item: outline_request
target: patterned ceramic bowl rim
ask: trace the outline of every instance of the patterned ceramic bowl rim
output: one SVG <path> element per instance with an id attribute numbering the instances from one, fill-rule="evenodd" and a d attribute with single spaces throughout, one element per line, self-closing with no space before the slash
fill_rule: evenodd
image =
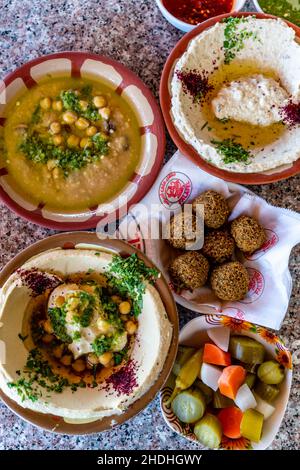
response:
<path id="1" fill-rule="evenodd" d="M 185 325 L 180 332 L 179 340 L 179 344 L 188 344 L 187 339 L 190 335 L 187 330 L 191 330 L 195 334 L 204 332 L 208 329 L 222 326 L 230 328 L 231 332 L 236 334 L 250 336 L 262 343 L 273 357 L 285 367 L 286 371 L 284 382 L 281 385 L 281 399 L 279 403 L 277 399 L 276 409 L 274 413 L 264 425 L 263 440 L 258 444 L 252 442 L 242 437 L 239 439 L 230 439 L 223 436 L 220 448 L 228 450 L 239 450 L 266 449 L 271 444 L 277 433 L 284 415 L 290 392 L 292 377 L 292 358 L 290 353 L 281 340 L 275 333 L 263 327 L 255 325 L 249 322 L 225 316 L 217 315 L 203 315 L 192 320 Z M 172 430 L 186 439 L 194 443 L 198 444 L 200 448 L 203 448 L 192 431 L 190 425 L 181 423 L 171 410 L 165 403 L 172 393 L 172 389 L 167 383 L 160 393 L 160 400 L 161 412 L 166 423 Z M 265 427 L 269 421 L 267 429 Z"/>
<path id="2" fill-rule="evenodd" d="M 142 411 L 155 397 L 166 381 L 171 370 L 176 356 L 178 343 L 178 318 L 176 305 L 171 292 L 166 281 L 162 275 L 156 282 L 155 286 L 160 295 L 163 302 L 169 319 L 173 327 L 173 334 L 168 354 L 163 367 L 158 377 L 146 393 L 133 403 L 121 414 L 115 415 L 91 422 L 80 424 L 73 424 L 65 422 L 63 418 L 58 416 L 40 413 L 22 407 L 8 397 L 0 390 L 0 398 L 13 412 L 26 421 L 40 428 L 57 433 L 72 435 L 85 435 L 109 430 L 127 421 Z M 0 274 L 0 289 L 12 273 L 31 258 L 45 251 L 53 249 L 66 249 L 79 248 L 100 249 L 124 255 L 130 255 L 135 253 L 150 267 L 155 267 L 146 255 L 124 241 L 112 239 L 99 240 L 96 234 L 92 232 L 73 232 L 59 234 L 48 237 L 31 245 L 20 253 L 7 264 Z"/>
<path id="3" fill-rule="evenodd" d="M 278 18 L 274 16 L 255 12 L 237 12 L 222 15 L 212 18 L 202 23 L 185 35 L 176 45 L 170 54 L 165 64 L 162 74 L 160 85 L 160 99 L 161 107 L 167 128 L 172 139 L 181 152 L 201 168 L 205 171 L 215 176 L 231 182 L 243 184 L 266 184 L 286 179 L 300 172 L 300 158 L 286 168 L 281 170 L 277 168 L 266 173 L 237 173 L 224 170 L 210 164 L 200 156 L 196 150 L 181 137 L 174 124 L 171 114 L 171 104 L 170 83 L 173 73 L 174 65 L 186 50 L 191 40 L 208 28 L 219 22 L 224 18 L 232 16 L 236 17 L 247 16 L 254 16 L 259 19 Z M 300 28 L 292 23 L 285 21 L 289 26 L 295 30 L 297 36 L 300 37 Z"/>
<path id="4" fill-rule="evenodd" d="M 115 91 L 126 99 L 134 110 L 139 122 L 142 142 L 142 157 L 131 179 L 123 189 L 109 201 L 96 207 L 88 208 L 82 211 L 65 213 L 49 211 L 41 203 L 37 206 L 25 200 L 12 189 L 6 180 L 7 171 L 5 167 L 0 168 L 0 199 L 12 210 L 27 220 L 49 228 L 64 230 L 75 230 L 93 228 L 110 214 L 123 215 L 126 210 L 123 202 L 126 195 L 128 208 L 142 199 L 151 187 L 157 176 L 163 162 L 165 147 L 165 131 L 163 119 L 158 105 L 153 95 L 143 82 L 129 69 L 120 63 L 107 57 L 86 52 L 70 52 L 66 51 L 48 55 L 29 61 L 5 77 L 0 88 L 0 99 L 6 97 L 7 104 L 19 93 L 34 86 L 48 74 L 52 76 L 67 76 L 77 77 L 92 76 L 96 79 L 105 80 Z M 0 104 L 0 126 L 4 126 L 6 105 Z"/>

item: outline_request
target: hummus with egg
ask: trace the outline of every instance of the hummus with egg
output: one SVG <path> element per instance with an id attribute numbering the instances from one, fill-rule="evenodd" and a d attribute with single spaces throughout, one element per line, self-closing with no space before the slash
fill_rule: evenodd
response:
<path id="1" fill-rule="evenodd" d="M 171 112 L 174 123 L 182 138 L 193 147 L 203 159 L 220 168 L 234 172 L 248 173 L 265 172 L 293 162 L 300 157 L 300 48 L 295 36 L 295 31 L 280 19 L 258 19 L 252 16 L 246 17 L 229 17 L 211 27 L 194 38 L 176 65 L 170 86 L 172 98 Z"/>
<path id="2" fill-rule="evenodd" d="M 124 259 L 117 255 L 90 249 L 56 249 L 39 254 L 31 259 L 9 277 L 1 291 L 0 316 L 0 340 L 5 344 L 6 356 L 0 365 L 0 387 L 5 394 L 21 406 L 39 412 L 60 416 L 68 420 L 94 420 L 122 413 L 130 405 L 144 394 L 154 384 L 162 369 L 168 353 L 172 336 L 172 327 L 159 294 L 152 283 L 159 273 L 146 267 L 136 255 Z"/>

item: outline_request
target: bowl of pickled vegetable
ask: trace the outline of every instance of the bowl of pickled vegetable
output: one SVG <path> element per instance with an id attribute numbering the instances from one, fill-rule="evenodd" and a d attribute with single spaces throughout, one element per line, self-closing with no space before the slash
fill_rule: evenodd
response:
<path id="1" fill-rule="evenodd" d="M 166 385 L 161 393 L 161 408 L 164 419 L 170 428 L 190 441 L 199 442 L 199 446 L 212 449 L 243 450 L 263 450 L 270 446 L 278 431 L 285 412 L 290 392 L 292 377 L 292 364 L 291 355 L 279 337 L 271 331 L 243 320 L 217 315 L 205 315 L 192 320 L 181 330 L 177 357 L 171 374 Z"/>

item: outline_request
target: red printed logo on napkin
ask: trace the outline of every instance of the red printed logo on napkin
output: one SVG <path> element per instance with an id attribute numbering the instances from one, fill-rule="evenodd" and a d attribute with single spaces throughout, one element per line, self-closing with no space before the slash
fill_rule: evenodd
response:
<path id="1" fill-rule="evenodd" d="M 245 314 L 241 309 L 234 307 L 227 307 L 223 309 L 221 309 L 219 313 L 233 317 L 236 320 L 229 321 L 227 326 L 230 326 L 231 329 L 234 329 L 238 331 L 242 329 L 243 329 L 243 321 L 245 318 Z"/>
<path id="2" fill-rule="evenodd" d="M 265 253 L 278 243 L 279 239 L 278 235 L 273 231 L 270 229 L 265 229 L 267 239 L 260 249 L 250 255 L 245 255 L 245 257 L 249 260 L 256 260 L 263 256 Z"/>
<path id="3" fill-rule="evenodd" d="M 190 195 L 192 191 L 192 183 L 190 179 L 186 174 L 179 172 L 171 172 L 163 179 L 160 185 L 159 190 L 159 195 L 161 203 L 168 209 L 173 210 L 181 206 L 187 200 Z"/>
<path id="4" fill-rule="evenodd" d="M 247 267 L 248 272 L 250 280 L 249 286 L 249 290 L 246 296 L 243 300 L 239 301 L 242 303 L 246 303 L 246 304 L 255 302 L 256 301 L 260 298 L 264 290 L 265 284 L 264 277 L 261 272 L 253 268 L 251 268 Z"/>

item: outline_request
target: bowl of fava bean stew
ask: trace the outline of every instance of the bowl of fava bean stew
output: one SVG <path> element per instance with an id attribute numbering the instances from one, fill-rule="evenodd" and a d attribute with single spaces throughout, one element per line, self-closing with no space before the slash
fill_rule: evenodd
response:
<path id="1" fill-rule="evenodd" d="M 138 202 L 146 193 L 157 176 L 163 159 L 165 139 L 162 118 L 158 107 L 150 91 L 133 73 L 121 64 L 106 57 L 80 52 L 64 52 L 40 58 L 27 63 L 5 78 L 2 86 L 0 105 L 0 197 L 9 207 L 20 215 L 41 225 L 64 230 L 95 227 L 109 213 L 114 213 L 122 206 Z"/>
<path id="2" fill-rule="evenodd" d="M 205 448 L 235 450 L 266 450 L 271 444 L 279 430 L 286 408 L 290 392 L 292 377 L 292 362 L 291 355 L 279 337 L 271 331 L 243 320 L 219 315 L 204 315 L 190 321 L 181 331 L 179 338 L 179 348 L 172 372 L 161 394 L 161 410 L 167 425 L 174 431 Z"/>

